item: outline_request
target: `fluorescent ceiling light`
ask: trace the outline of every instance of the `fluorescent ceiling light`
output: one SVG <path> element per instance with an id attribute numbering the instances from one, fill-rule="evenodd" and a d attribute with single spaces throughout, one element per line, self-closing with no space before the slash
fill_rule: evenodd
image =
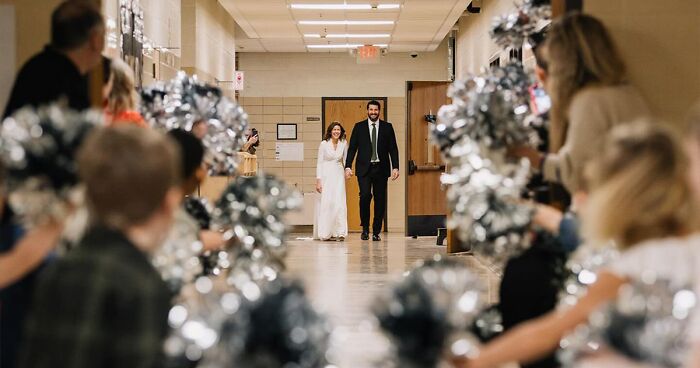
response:
<path id="1" fill-rule="evenodd" d="M 362 44 L 323 44 L 319 45 L 308 45 L 305 47 L 312 49 L 352 49 L 364 46 L 366 46 Z M 383 48 L 389 47 L 388 46 L 388 44 L 374 44 L 370 46 L 373 46 Z"/>
<path id="2" fill-rule="evenodd" d="M 391 34 L 329 34 L 325 36 L 327 37 L 325 38 L 389 38 Z"/>
<path id="3" fill-rule="evenodd" d="M 291 4 L 292 9 L 318 10 L 367 10 L 373 8 L 368 4 Z"/>
<path id="4" fill-rule="evenodd" d="M 385 21 L 351 21 L 347 20 L 339 21 L 311 21 L 307 20 L 305 21 L 299 21 L 299 25 L 393 25 L 394 21 L 389 20 Z"/>
<path id="5" fill-rule="evenodd" d="M 389 34 L 327 34 L 324 38 L 388 38 L 392 36 Z M 319 34 L 304 34 L 304 37 L 309 38 L 320 38 L 323 37 Z"/>
<path id="6" fill-rule="evenodd" d="M 289 6 L 293 9 L 314 10 L 370 10 L 374 7 L 370 4 L 292 4 Z M 396 9 L 400 8 L 400 4 L 380 4 L 375 8 L 380 10 L 389 9 Z"/>

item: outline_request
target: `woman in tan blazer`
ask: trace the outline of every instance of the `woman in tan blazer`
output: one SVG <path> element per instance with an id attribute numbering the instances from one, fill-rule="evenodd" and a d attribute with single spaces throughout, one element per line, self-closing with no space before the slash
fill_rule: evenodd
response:
<path id="1" fill-rule="evenodd" d="M 604 139 L 613 126 L 650 116 L 648 107 L 638 90 L 627 82 L 625 65 L 604 25 L 594 17 L 574 12 L 553 24 L 545 42 L 543 53 L 547 63 L 547 73 L 546 88 L 552 99 L 550 131 L 550 153 L 544 155 L 531 148 L 521 147 L 511 149 L 511 155 L 529 158 L 533 167 L 541 171 L 545 180 L 561 184 L 572 194 L 580 188 L 584 165 L 601 150 Z"/>

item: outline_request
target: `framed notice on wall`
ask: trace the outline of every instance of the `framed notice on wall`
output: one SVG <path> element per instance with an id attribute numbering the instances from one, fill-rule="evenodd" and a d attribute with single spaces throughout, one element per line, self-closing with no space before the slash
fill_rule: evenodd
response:
<path id="1" fill-rule="evenodd" d="M 277 123 L 277 140 L 297 140 L 297 124 L 293 123 Z"/>

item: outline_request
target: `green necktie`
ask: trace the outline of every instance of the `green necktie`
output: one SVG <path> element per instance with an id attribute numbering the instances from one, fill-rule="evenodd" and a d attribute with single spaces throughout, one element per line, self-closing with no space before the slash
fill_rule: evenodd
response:
<path id="1" fill-rule="evenodd" d="M 372 125 L 371 139 L 372 147 L 372 154 L 371 161 L 377 161 L 376 143 L 377 139 L 376 129 L 376 125 L 374 122 Z"/>

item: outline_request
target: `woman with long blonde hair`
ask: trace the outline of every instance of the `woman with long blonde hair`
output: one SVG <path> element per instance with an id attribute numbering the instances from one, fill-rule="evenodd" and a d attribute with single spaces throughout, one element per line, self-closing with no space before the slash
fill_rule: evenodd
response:
<path id="1" fill-rule="evenodd" d="M 110 70 L 111 74 L 108 84 L 111 84 L 111 89 L 109 93 L 105 109 L 106 125 L 127 124 L 133 124 L 144 127 L 147 126 L 141 114 L 137 111 L 138 95 L 136 91 L 133 71 L 125 62 L 115 57 L 111 62 Z"/>
<path id="2" fill-rule="evenodd" d="M 625 64 L 605 26 L 597 18 L 579 13 L 571 13 L 553 23 L 543 46 L 543 54 L 547 67 L 546 89 L 552 101 L 549 141 L 550 154 L 543 155 L 535 150 L 521 147 L 511 150 L 512 155 L 527 157 L 533 166 L 541 171 L 547 181 L 562 184 L 571 194 L 580 188 L 584 166 L 600 149 L 604 138 L 612 127 L 644 117 L 648 117 L 650 113 L 646 103 L 639 92 L 628 82 Z"/>
<path id="3" fill-rule="evenodd" d="M 673 133 L 655 123 L 641 122 L 616 127 L 605 142 L 602 153 L 592 164 L 589 177 L 592 191 L 583 214 L 584 235 L 592 245 L 615 241 L 621 251 L 621 257 L 598 273 L 596 282 L 589 287 L 587 294 L 569 309 L 552 312 L 542 317 L 522 324 L 483 347 L 477 357 L 463 364 L 467 368 L 494 367 L 510 361 L 527 362 L 550 353 L 556 349 L 561 338 L 580 324 L 585 323 L 592 312 L 607 302 L 616 298 L 619 288 L 630 281 L 639 280 L 645 272 L 655 272 L 657 277 L 676 280 L 680 277 L 687 279 L 693 276 L 693 263 L 688 258 L 698 258 L 699 252 L 692 253 L 700 240 L 700 236 L 691 234 L 697 231 L 697 208 L 687 176 L 688 165 L 686 157 Z"/>

